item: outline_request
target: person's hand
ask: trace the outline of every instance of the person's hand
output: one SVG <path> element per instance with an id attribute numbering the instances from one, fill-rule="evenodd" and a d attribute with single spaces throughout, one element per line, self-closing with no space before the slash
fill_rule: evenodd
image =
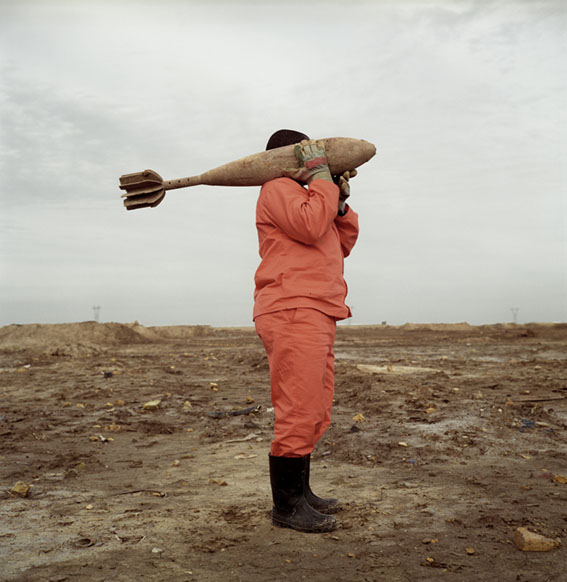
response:
<path id="1" fill-rule="evenodd" d="M 356 170 L 352 170 L 350 171 L 346 171 L 339 175 L 333 177 L 333 180 L 339 188 L 339 198 L 338 209 L 339 215 L 343 216 L 346 211 L 346 201 L 350 195 L 350 188 L 349 179 L 354 177 L 358 174 Z"/>
<path id="2" fill-rule="evenodd" d="M 309 184 L 315 179 L 324 179 L 332 182 L 332 177 L 328 165 L 324 146 L 322 142 L 318 142 L 314 140 L 304 140 L 295 146 L 294 152 L 300 166 L 298 169 L 284 170 L 284 175 L 304 183 Z"/>

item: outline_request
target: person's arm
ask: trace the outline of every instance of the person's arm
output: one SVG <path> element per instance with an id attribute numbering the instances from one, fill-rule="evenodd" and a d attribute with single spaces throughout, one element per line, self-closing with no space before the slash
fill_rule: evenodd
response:
<path id="1" fill-rule="evenodd" d="M 296 182 L 290 179 L 277 179 L 272 181 L 265 183 L 262 189 L 262 210 L 267 220 L 276 226 L 291 238 L 305 244 L 312 244 L 322 237 L 336 218 L 339 193 L 338 187 L 331 181 L 319 179 L 314 179 L 306 190 Z"/>
<path id="2" fill-rule="evenodd" d="M 335 221 L 339 235 L 342 250 L 344 258 L 348 257 L 358 238 L 359 230 L 358 214 L 347 205 L 345 205 L 345 212 L 343 216 L 337 215 Z"/>
<path id="3" fill-rule="evenodd" d="M 334 182 L 339 186 L 339 195 L 338 212 L 335 221 L 338 230 L 341 243 L 341 247 L 345 258 L 349 255 L 357 239 L 359 230 L 358 221 L 358 216 L 355 212 L 351 210 L 346 201 L 350 196 L 350 188 L 349 179 L 357 175 L 356 169 L 351 171 L 347 171 L 340 175 L 333 178 Z"/>
<path id="4" fill-rule="evenodd" d="M 338 201 L 339 189 L 334 183 L 328 165 L 324 145 L 314 140 L 304 140 L 295 146 L 294 152 L 300 168 L 287 170 L 283 173 L 294 181 L 276 180 L 264 185 L 266 189 L 264 199 L 270 220 L 291 238 L 305 244 L 313 244 L 326 233 L 335 218 Z M 307 191 L 296 182 L 301 182 L 308 185 Z"/>
<path id="5" fill-rule="evenodd" d="M 346 201 L 350 196 L 350 185 L 349 180 L 357 175 L 357 170 L 355 169 L 350 171 L 346 171 L 339 175 L 333 176 L 333 180 L 335 184 L 339 187 L 339 194 L 338 215 L 343 216 L 346 212 Z"/>

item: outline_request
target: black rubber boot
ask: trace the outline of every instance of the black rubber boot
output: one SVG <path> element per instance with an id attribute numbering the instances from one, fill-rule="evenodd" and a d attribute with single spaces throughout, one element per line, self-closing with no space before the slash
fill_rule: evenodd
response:
<path id="1" fill-rule="evenodd" d="M 309 533 L 320 533 L 332 531 L 338 527 L 335 518 L 319 512 L 309 505 L 304 494 L 305 472 L 305 457 L 280 457 L 269 455 L 270 477 L 274 506 L 272 512 L 272 521 L 275 526 L 286 527 L 299 531 Z"/>
<path id="2" fill-rule="evenodd" d="M 310 487 L 309 481 L 310 479 L 310 465 L 311 455 L 306 455 L 305 460 L 304 487 L 305 497 L 310 506 L 322 513 L 329 514 L 334 513 L 340 509 L 340 505 L 338 499 L 334 498 L 322 498 L 313 493 Z"/>

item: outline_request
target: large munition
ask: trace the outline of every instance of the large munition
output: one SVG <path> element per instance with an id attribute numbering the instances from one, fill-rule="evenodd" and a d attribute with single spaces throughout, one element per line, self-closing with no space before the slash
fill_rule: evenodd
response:
<path id="1" fill-rule="evenodd" d="M 165 181 L 155 171 L 149 170 L 120 176 L 120 188 L 124 190 L 124 204 L 128 210 L 158 205 L 165 195 L 165 191 L 175 189 L 198 185 L 233 186 L 259 186 L 268 181 L 283 176 L 285 170 L 299 167 L 294 151 L 294 144 L 258 153 L 224 164 L 199 175 L 184 178 Z M 352 170 L 370 160 L 376 154 L 376 148 L 372 143 L 359 139 L 335 137 L 320 140 L 324 145 L 331 174 L 336 175 L 348 170 Z"/>

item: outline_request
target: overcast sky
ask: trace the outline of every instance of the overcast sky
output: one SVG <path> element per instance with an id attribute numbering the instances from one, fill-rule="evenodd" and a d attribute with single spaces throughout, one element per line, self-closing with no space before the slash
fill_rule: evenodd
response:
<path id="1" fill-rule="evenodd" d="M 259 262 L 254 214 L 258 188 L 196 187 L 170 192 L 159 207 L 128 212 L 122 207 L 119 175 L 152 167 L 166 179 L 195 175 L 237 158 L 263 150 L 270 133 L 281 128 L 297 129 L 315 137 L 345 136 L 370 140 L 379 151 L 352 182 L 351 206 L 360 214 L 361 235 L 345 266 L 353 324 L 423 322 L 567 321 L 566 32 L 566 4 L 562 0 L 230 1 L 109 1 L 0 0 L 0 275 L 0 323 L 56 323 L 94 319 L 93 306 L 100 306 L 100 320 L 160 324 L 251 325 L 253 277 Z"/>

